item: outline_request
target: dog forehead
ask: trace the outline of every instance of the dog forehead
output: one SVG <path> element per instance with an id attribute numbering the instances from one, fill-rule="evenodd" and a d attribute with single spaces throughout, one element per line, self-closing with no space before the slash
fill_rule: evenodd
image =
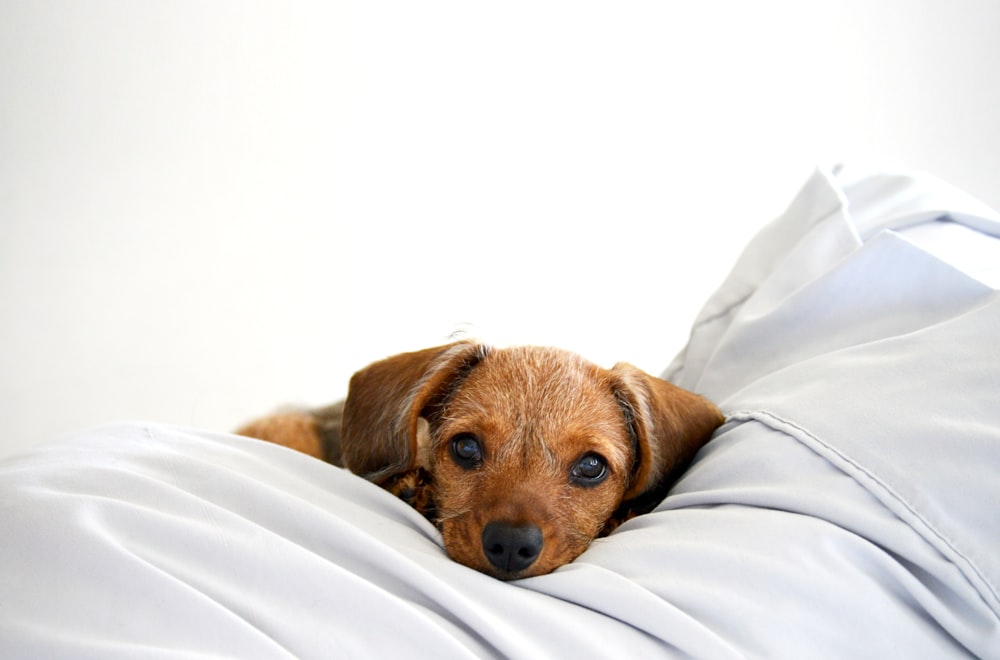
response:
<path id="1" fill-rule="evenodd" d="M 473 369 L 452 395 L 446 416 L 452 418 L 476 419 L 480 423 L 498 427 L 498 434 L 506 437 L 529 436 L 554 441 L 577 437 L 599 441 L 603 438 L 617 443 L 625 433 L 624 416 L 614 392 L 608 372 L 571 352 L 553 348 L 531 347 L 518 347 L 493 350 Z"/>
<path id="2" fill-rule="evenodd" d="M 516 405 L 525 410 L 546 406 L 570 405 L 575 406 L 608 398 L 612 393 L 603 370 L 573 353 L 554 348 L 532 347 L 517 347 L 495 350 L 479 363 L 467 377 L 467 386 L 458 389 L 473 395 L 479 392 L 501 405 Z"/>

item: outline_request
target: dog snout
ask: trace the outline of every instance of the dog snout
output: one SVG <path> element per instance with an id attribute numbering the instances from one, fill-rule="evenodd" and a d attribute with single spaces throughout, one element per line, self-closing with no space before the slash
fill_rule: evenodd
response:
<path id="1" fill-rule="evenodd" d="M 513 574 L 525 570 L 535 562 L 543 549 L 543 533 L 537 526 L 530 524 L 515 524 L 497 521 L 488 523 L 484 528 L 482 535 L 482 548 L 489 562 L 500 571 L 507 574 Z"/>

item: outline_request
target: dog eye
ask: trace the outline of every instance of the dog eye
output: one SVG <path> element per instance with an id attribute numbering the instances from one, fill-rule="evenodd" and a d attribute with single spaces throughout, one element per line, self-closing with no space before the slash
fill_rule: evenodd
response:
<path id="1" fill-rule="evenodd" d="M 479 439 L 475 435 L 468 433 L 461 433 L 452 438 L 450 445 L 450 454 L 454 461 L 461 467 L 465 469 L 472 469 L 480 465 L 483 457 L 481 444 Z"/>
<path id="2" fill-rule="evenodd" d="M 600 456 L 596 454 L 586 454 L 578 460 L 571 470 L 571 480 L 578 485 L 587 487 L 594 486 L 602 482 L 608 476 L 608 469 L 606 461 Z"/>

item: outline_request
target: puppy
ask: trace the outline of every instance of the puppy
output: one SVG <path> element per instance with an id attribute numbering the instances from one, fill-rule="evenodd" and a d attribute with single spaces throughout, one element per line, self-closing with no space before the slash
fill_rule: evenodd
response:
<path id="1" fill-rule="evenodd" d="M 683 468 L 723 421 L 723 414 L 707 400 L 623 363 L 607 371 L 563 350 L 535 347 L 496 349 L 465 341 L 388 358 L 370 365 L 352 377 L 346 402 L 315 411 L 286 413 L 259 420 L 241 429 L 239 433 L 283 444 L 347 468 L 403 498 L 439 526 L 447 553 L 460 563 L 504 580 L 545 574 L 579 556 L 597 536 L 609 533 L 621 522 L 658 504 Z"/>

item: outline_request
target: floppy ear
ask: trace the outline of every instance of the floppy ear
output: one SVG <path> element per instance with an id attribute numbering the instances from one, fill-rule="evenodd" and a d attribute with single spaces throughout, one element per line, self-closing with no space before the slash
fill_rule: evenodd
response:
<path id="1" fill-rule="evenodd" d="M 663 380 L 652 376 L 626 363 L 620 363 L 611 370 L 617 382 L 616 393 L 623 408 L 636 453 L 633 473 L 624 497 L 626 501 L 654 491 L 666 490 L 676 472 L 684 468 L 699 448 L 709 440 L 714 430 L 724 422 L 724 417 L 717 407 L 706 399 Z"/>
<path id="2" fill-rule="evenodd" d="M 344 466 L 353 472 L 379 484 L 395 475 L 416 468 L 418 420 L 430 409 L 442 402 L 462 378 L 485 356 L 487 349 L 481 345 L 465 341 L 395 356 L 374 363 L 354 374 L 350 382 L 348 396 L 344 407 L 341 434 L 341 448 Z"/>

